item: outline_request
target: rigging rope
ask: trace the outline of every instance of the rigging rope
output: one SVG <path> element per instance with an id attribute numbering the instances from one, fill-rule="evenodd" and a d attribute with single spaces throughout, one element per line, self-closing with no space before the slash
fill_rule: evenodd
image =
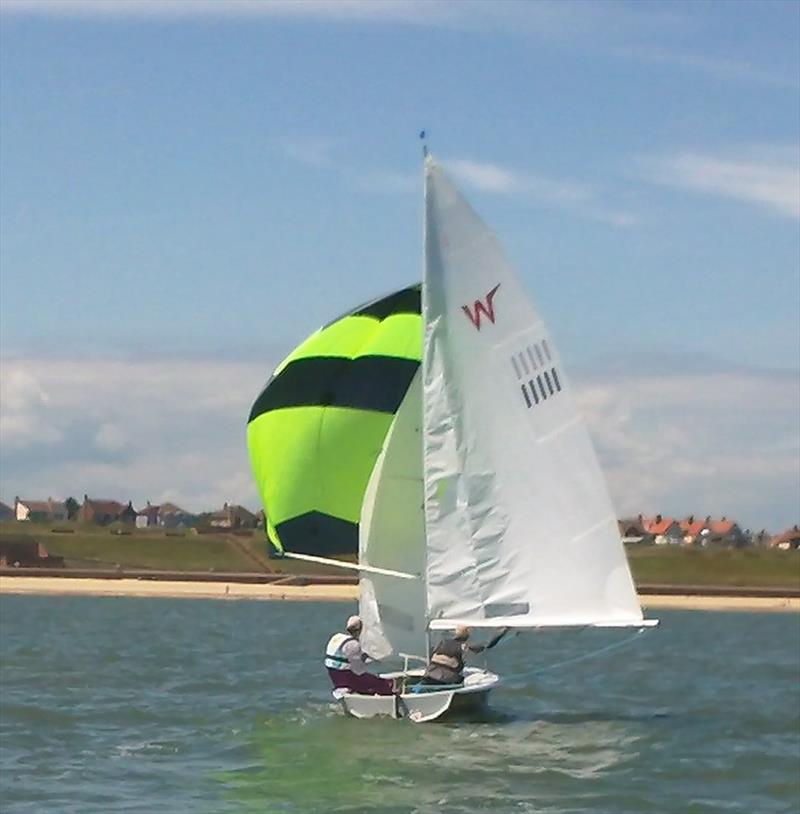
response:
<path id="1" fill-rule="evenodd" d="M 515 679 L 532 676 L 585 660 L 596 656 L 606 652 L 610 652 L 628 645 L 645 632 L 646 628 L 640 628 L 631 636 L 618 642 L 613 642 L 596 650 L 554 663 L 541 668 L 504 676 L 504 680 Z"/>

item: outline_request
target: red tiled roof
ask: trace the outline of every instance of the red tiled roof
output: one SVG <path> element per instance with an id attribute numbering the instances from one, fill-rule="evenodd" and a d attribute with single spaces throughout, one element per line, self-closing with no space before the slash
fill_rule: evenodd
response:
<path id="1" fill-rule="evenodd" d="M 718 535 L 726 535 L 732 530 L 735 525 L 734 521 L 724 520 L 713 521 L 709 524 L 709 528 L 712 533 Z"/>
<path id="2" fill-rule="evenodd" d="M 21 499 L 19 503 L 26 507 L 31 512 L 50 512 L 50 506 L 47 501 L 30 501 Z"/>
<path id="3" fill-rule="evenodd" d="M 706 526 L 705 521 L 695 521 L 690 523 L 687 520 L 681 521 L 680 526 L 685 535 L 695 537 L 699 535 Z"/>
<path id="4" fill-rule="evenodd" d="M 769 542 L 770 547 L 776 546 L 782 543 L 789 542 L 800 542 L 800 529 L 796 526 L 787 530 L 772 538 Z"/>
<path id="5" fill-rule="evenodd" d="M 658 517 L 649 517 L 647 518 L 643 518 L 643 526 L 646 531 L 651 534 L 657 535 L 666 533 L 675 522 L 675 520 L 671 518 L 661 518 L 659 521 Z"/>
<path id="6" fill-rule="evenodd" d="M 30 512 L 42 512 L 49 513 L 55 509 L 59 508 L 63 510 L 65 509 L 65 502 L 51 499 L 45 500 L 29 500 L 19 499 L 19 503 L 28 508 Z"/>
<path id="7" fill-rule="evenodd" d="M 88 499 L 84 502 L 90 506 L 96 511 L 103 514 L 119 514 L 128 506 L 115 500 L 108 500 Z"/>

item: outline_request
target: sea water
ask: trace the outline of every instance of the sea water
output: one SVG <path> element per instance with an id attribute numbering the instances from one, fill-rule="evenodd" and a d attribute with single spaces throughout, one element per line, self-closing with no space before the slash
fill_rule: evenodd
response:
<path id="1" fill-rule="evenodd" d="M 490 666 L 508 678 L 491 696 L 491 709 L 481 719 L 419 725 L 405 721 L 348 719 L 332 702 L 321 659 L 325 643 L 354 609 L 353 603 L 4 596 L 0 599 L 1 704 L 0 737 L 0 810 L 5 814 L 52 812 L 254 812 L 509 813 L 739 812 L 753 814 L 800 812 L 800 615 L 663 611 L 661 627 L 619 647 L 630 631 L 552 632 L 509 636 L 491 653 Z"/>

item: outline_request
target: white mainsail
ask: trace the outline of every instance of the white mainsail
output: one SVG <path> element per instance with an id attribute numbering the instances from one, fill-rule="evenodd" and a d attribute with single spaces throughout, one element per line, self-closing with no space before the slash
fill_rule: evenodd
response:
<path id="1" fill-rule="evenodd" d="M 366 491 L 360 521 L 359 561 L 362 565 L 420 575 L 417 581 L 366 571 L 360 578 L 360 613 L 365 622 L 364 647 L 379 659 L 393 653 L 426 654 L 426 629 L 448 628 L 459 622 L 477 627 L 644 626 L 608 490 L 553 341 L 505 256 L 497 240 L 431 158 L 425 158 L 425 267 L 423 281 L 424 352 L 422 369 L 413 380 L 385 442 Z"/>
<path id="2" fill-rule="evenodd" d="M 574 405 L 571 389 L 551 337 L 493 235 L 429 156 L 426 160 L 423 398 L 427 605 L 431 627 L 446 627 L 456 621 L 474 626 L 642 625 L 642 616 L 618 530 L 615 513 L 587 431 Z"/>

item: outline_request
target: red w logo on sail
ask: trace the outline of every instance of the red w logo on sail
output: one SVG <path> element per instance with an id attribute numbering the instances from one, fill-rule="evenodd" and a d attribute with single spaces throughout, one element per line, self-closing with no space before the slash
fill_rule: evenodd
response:
<path id="1" fill-rule="evenodd" d="M 486 303 L 480 300 L 475 300 L 472 311 L 468 305 L 461 306 L 463 311 L 478 331 L 480 331 L 481 325 L 481 313 L 493 324 L 495 323 L 495 315 L 493 305 L 493 299 L 500 286 L 499 282 L 486 296 Z"/>

